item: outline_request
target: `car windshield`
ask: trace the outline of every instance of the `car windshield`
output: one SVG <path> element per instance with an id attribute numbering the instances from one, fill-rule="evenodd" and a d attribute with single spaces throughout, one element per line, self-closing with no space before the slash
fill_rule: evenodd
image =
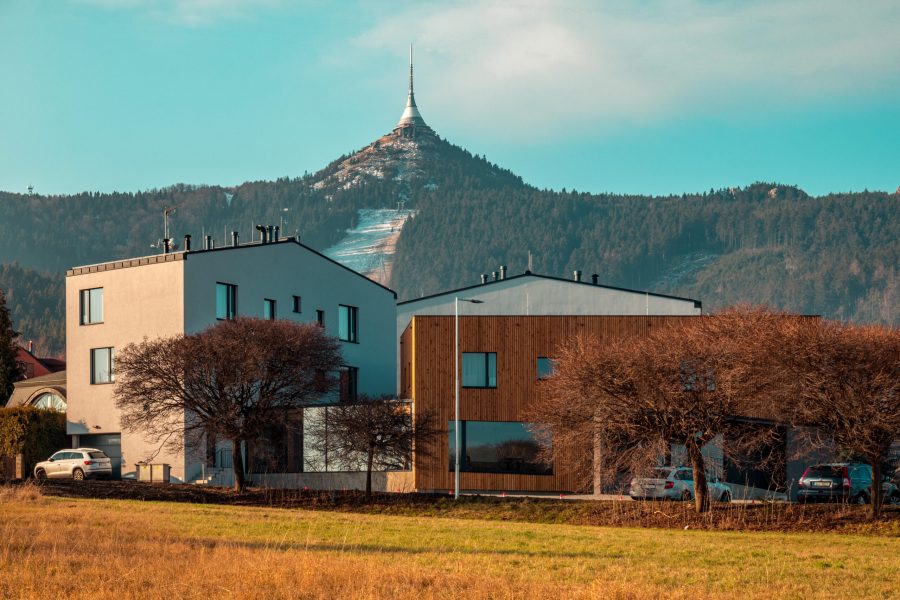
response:
<path id="1" fill-rule="evenodd" d="M 809 468 L 806 474 L 806 477 L 816 477 L 843 478 L 843 467 L 839 466 L 825 465 L 818 465 Z"/>
<path id="2" fill-rule="evenodd" d="M 95 459 L 99 459 L 108 458 L 103 451 L 94 451 L 88 453 L 90 457 L 91 458 Z"/>

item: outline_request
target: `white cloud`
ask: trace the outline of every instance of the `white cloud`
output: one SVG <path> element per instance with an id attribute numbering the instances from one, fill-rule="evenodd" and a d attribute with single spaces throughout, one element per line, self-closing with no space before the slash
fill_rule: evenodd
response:
<path id="1" fill-rule="evenodd" d="M 78 2 L 106 9 L 114 9 L 129 10 L 147 16 L 175 24 L 193 27 L 210 25 L 222 21 L 246 19 L 251 17 L 260 10 L 269 10 L 287 4 L 287 0 L 77 0 Z"/>
<path id="2" fill-rule="evenodd" d="M 833 100 L 896 92 L 900 85 L 900 3 L 891 0 L 850 2 L 843 0 L 649 0 L 635 4 L 610 0 L 532 1 L 471 0 L 454 4 L 408 5 L 391 13 L 355 40 L 361 47 L 397 50 L 407 39 L 416 43 L 418 70 L 429 86 L 420 89 L 419 102 L 427 120 L 430 109 L 459 121 L 460 127 L 488 128 L 503 132 L 561 134 L 689 114 L 747 114 L 770 107 L 803 106 Z"/>

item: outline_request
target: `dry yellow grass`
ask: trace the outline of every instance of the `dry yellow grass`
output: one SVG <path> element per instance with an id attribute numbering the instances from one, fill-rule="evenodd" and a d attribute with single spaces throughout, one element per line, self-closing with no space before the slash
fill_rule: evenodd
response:
<path id="1" fill-rule="evenodd" d="M 147 502 L 45 498 L 33 491 L 5 492 L 0 487 L 0 598 L 329 598 L 693 598 L 792 598 L 816 595 L 882 598 L 900 596 L 900 538 L 823 534 L 783 534 L 624 529 L 334 513 L 293 510 Z"/>

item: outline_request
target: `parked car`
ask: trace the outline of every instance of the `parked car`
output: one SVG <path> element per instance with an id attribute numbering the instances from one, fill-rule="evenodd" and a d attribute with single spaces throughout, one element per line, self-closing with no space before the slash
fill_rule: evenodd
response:
<path id="1" fill-rule="evenodd" d="M 814 465 L 807 468 L 798 483 L 797 501 L 801 503 L 812 502 L 826 502 L 835 501 L 865 504 L 870 502 L 873 485 L 872 471 L 870 465 L 857 463 L 831 463 Z M 885 477 L 881 484 L 884 504 L 900 504 L 900 489 L 892 483 L 889 477 Z"/>
<path id="2" fill-rule="evenodd" d="M 633 500 L 692 500 L 694 495 L 693 469 L 686 467 L 658 467 L 653 470 L 650 477 L 632 479 L 629 494 Z M 723 502 L 730 502 L 732 498 L 730 487 L 718 480 L 715 475 L 707 474 L 707 486 L 712 500 Z"/>
<path id="3" fill-rule="evenodd" d="M 61 450 L 55 453 L 46 461 L 39 462 L 34 469 L 35 478 L 41 480 L 48 478 L 70 478 L 76 480 L 82 480 L 88 478 L 106 478 L 112 475 L 112 466 L 110 458 L 102 451 L 92 448 L 73 449 Z"/>

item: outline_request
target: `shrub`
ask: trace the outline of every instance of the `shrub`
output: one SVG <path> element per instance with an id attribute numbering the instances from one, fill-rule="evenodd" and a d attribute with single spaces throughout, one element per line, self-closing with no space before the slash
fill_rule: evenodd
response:
<path id="1" fill-rule="evenodd" d="M 26 406 L 0 408 L 0 456 L 15 456 L 22 453 L 23 459 L 23 473 L 28 477 L 37 462 L 44 460 L 57 450 L 68 445 L 65 416 L 63 413 Z"/>

